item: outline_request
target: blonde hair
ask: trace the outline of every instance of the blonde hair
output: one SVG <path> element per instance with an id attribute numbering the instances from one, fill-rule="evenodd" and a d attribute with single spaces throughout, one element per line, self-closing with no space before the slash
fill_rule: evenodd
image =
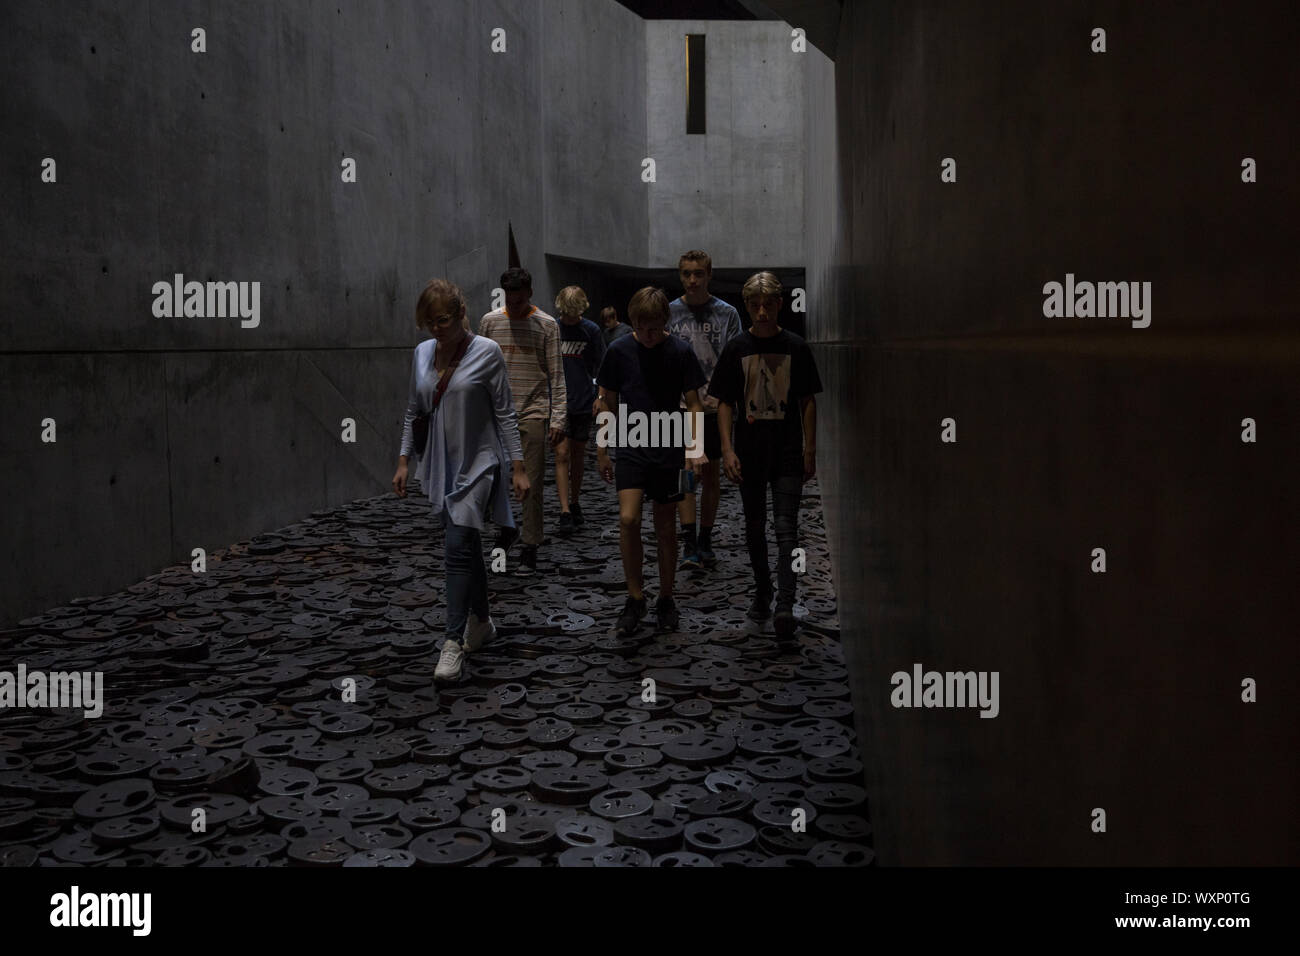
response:
<path id="1" fill-rule="evenodd" d="M 580 286 L 572 285 L 561 290 L 556 297 L 555 304 L 558 313 L 562 316 L 580 316 L 589 308 L 589 301 Z"/>
<path id="2" fill-rule="evenodd" d="M 466 300 L 460 288 L 447 279 L 431 279 L 420 295 L 416 308 L 416 323 L 418 328 L 431 331 L 437 305 L 447 304 L 460 313 L 463 327 L 469 328 Z"/>
<path id="3" fill-rule="evenodd" d="M 752 298 L 759 296 L 782 296 L 783 290 L 781 283 L 773 273 L 765 271 L 752 275 L 745 283 L 742 290 L 742 298 L 746 303 Z"/>

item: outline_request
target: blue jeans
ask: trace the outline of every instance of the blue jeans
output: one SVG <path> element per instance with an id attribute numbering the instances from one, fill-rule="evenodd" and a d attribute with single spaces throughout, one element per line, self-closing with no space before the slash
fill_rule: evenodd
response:
<path id="1" fill-rule="evenodd" d="M 471 610 L 481 620 L 488 618 L 487 572 L 483 557 L 481 532 L 477 529 L 452 523 L 448 511 L 442 512 L 442 522 L 445 533 L 446 589 L 446 637 L 460 641 Z"/>

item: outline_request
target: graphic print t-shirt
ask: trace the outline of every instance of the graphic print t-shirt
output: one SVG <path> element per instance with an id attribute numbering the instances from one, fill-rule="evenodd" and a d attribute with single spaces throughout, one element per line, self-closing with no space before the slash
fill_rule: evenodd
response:
<path id="1" fill-rule="evenodd" d="M 718 360 L 727 342 L 742 331 L 739 314 L 732 306 L 715 296 L 711 296 L 702 306 L 689 306 L 681 296 L 670 303 L 669 332 L 687 342 L 695 353 L 707 380 L 711 379 Z M 700 393 L 707 412 L 717 411 L 710 386 L 706 386 Z"/>
<path id="2" fill-rule="evenodd" d="M 822 384 L 810 349 L 802 338 L 783 329 L 770 338 L 760 338 L 747 331 L 731 339 L 724 349 L 710 384 L 710 390 L 718 400 L 736 406 L 734 448 L 738 455 L 744 457 L 764 448 L 787 457 L 802 454 L 803 435 L 800 399 L 822 392 Z"/>
<path id="3" fill-rule="evenodd" d="M 669 336 L 655 348 L 644 348 L 632 335 L 619 338 L 609 348 L 597 375 L 598 385 L 617 392 L 619 403 L 626 405 L 629 412 L 677 412 L 684 392 L 701 388 L 707 380 L 691 348 L 682 340 Z M 655 468 L 681 468 L 685 459 L 685 448 L 623 448 L 615 446 L 612 451 L 619 460 L 642 467 Z"/>
<path id="4" fill-rule="evenodd" d="M 605 345 L 600 329 L 591 320 L 583 319 L 573 325 L 566 324 L 563 320 L 559 320 L 561 340 L 560 345 L 563 362 L 567 395 L 567 411 L 571 414 L 590 414 L 596 395 L 593 379 L 604 355 Z"/>

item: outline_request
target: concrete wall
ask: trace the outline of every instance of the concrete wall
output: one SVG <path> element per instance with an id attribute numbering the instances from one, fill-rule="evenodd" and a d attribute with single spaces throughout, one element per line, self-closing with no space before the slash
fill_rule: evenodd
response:
<path id="1" fill-rule="evenodd" d="M 543 4 L 547 54 L 543 57 L 545 134 L 544 138 L 546 252 L 551 255 L 628 264 L 645 264 L 648 254 L 647 214 L 649 187 L 640 182 L 641 163 L 646 154 L 646 41 L 644 20 L 617 3 L 586 0 L 548 0 Z"/>
<path id="2" fill-rule="evenodd" d="M 626 193 L 600 171 L 564 188 L 570 167 L 546 167 L 550 64 L 558 51 L 583 69 L 583 83 L 558 98 L 601 89 L 588 131 L 616 118 L 635 135 L 637 107 L 643 58 L 633 30 L 631 66 L 611 85 L 609 51 L 625 48 L 631 15 L 617 5 L 511 0 L 423 2 L 84 4 L 73 17 L 43 3 L 8 4 L 0 76 L 7 93 L 0 105 L 0 174 L 9 212 L 0 221 L 7 266 L 0 274 L 0 395 L 9 411 L 0 425 L 0 493 L 8 503 L 9 550 L 16 564 L 0 578 L 0 621 L 11 622 L 67 599 L 117 589 L 201 548 L 215 549 L 324 507 L 387 490 L 395 464 L 412 349 L 415 300 L 428 277 L 446 274 L 465 287 L 476 319 L 506 263 L 506 221 L 512 220 L 524 262 L 535 271 L 538 302 L 553 301 L 545 260 L 547 186 L 561 201 L 583 190 L 592 209 L 607 208 Z M 188 279 L 260 282 L 260 327 L 244 330 L 237 318 L 154 318 L 151 284 L 180 272 Z M 40 421 L 57 419 L 58 443 L 41 444 Z M 343 156 L 357 159 L 358 182 L 339 181 Z M 342 418 L 357 420 L 357 444 L 340 443 Z M 41 160 L 57 160 L 58 183 L 41 183 Z M 207 30 L 207 53 L 190 52 L 193 27 Z M 491 53 L 491 30 L 506 29 L 507 53 Z"/>
<path id="3" fill-rule="evenodd" d="M 805 274 L 807 313 L 803 316 L 808 338 L 826 339 L 833 320 L 843 309 L 833 264 L 843 262 L 846 256 L 843 246 L 845 239 L 839 184 L 841 176 L 837 125 L 835 65 L 817 48 L 810 46 L 805 55 L 805 105 L 803 138 L 807 145 L 803 200 L 804 215 L 803 262 L 817 265 Z"/>
<path id="4" fill-rule="evenodd" d="M 1018 3 L 900 2 L 844 4 L 835 63 L 838 158 L 817 146 L 809 156 L 809 330 L 822 371 L 820 469 L 878 850 L 884 864 L 1294 864 L 1300 855 L 1294 702 L 1296 593 L 1297 364 L 1294 251 L 1300 247 L 1300 184 L 1293 175 L 1296 20 L 1285 3 Z M 1141 331 L 1118 319 L 1045 319 L 1041 286 L 1070 272 L 1087 279 L 1152 281 L 1153 323 Z M 891 707 L 891 674 L 919 662 L 927 669 L 1000 671 L 1000 715 Z M 814 82 L 810 125 L 828 135 L 823 82 Z M 1109 53 L 1090 53 L 1090 30 L 1107 28 Z M 940 182 L 940 160 L 958 159 L 957 183 Z M 1259 442 L 1240 442 L 1242 418 L 1259 422 Z M 957 443 L 940 443 L 940 419 L 956 419 Z M 1257 159 L 1259 183 L 1242 183 L 1240 161 Z M 1241 681 L 1259 681 L 1258 703 L 1241 702 Z M 1091 573 L 1094 547 L 1107 549 L 1107 573 Z M 1106 833 L 1092 832 L 1094 807 L 1107 811 Z"/>
<path id="5" fill-rule="evenodd" d="M 807 54 L 792 52 L 789 26 L 777 21 L 646 21 L 648 155 L 656 160 L 657 182 L 649 186 L 649 267 L 674 267 L 682 251 L 699 247 L 709 252 L 716 267 L 800 266 L 803 261 L 803 232 L 805 61 Z M 686 135 L 686 33 L 706 34 L 706 135 Z"/>

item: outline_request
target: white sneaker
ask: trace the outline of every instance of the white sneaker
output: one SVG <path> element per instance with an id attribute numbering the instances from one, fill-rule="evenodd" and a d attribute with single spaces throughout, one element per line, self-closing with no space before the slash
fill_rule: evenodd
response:
<path id="1" fill-rule="evenodd" d="M 448 639 L 444 642 L 438 663 L 435 670 L 435 680 L 454 681 L 460 679 L 464 655 L 459 643 L 452 639 Z"/>
<path id="2" fill-rule="evenodd" d="M 467 626 L 464 635 L 464 648 L 466 652 L 475 652 L 496 637 L 496 628 L 489 615 L 485 620 L 480 621 L 475 613 L 471 612 L 468 616 Z"/>

